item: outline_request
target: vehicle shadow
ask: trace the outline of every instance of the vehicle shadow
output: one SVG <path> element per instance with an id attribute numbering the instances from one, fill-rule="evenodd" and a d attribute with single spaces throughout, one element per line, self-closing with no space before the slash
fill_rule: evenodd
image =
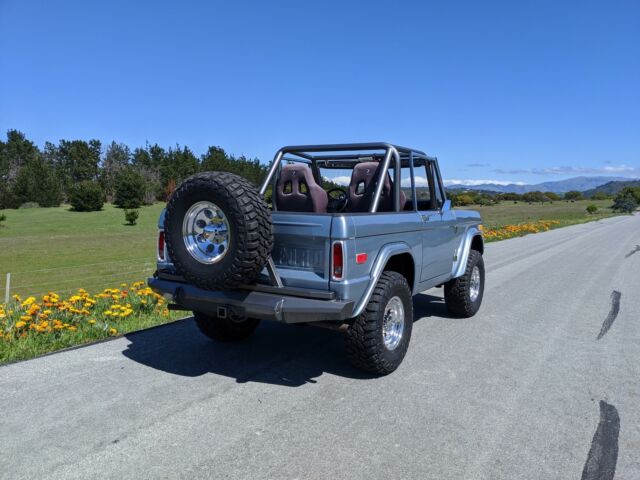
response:
<path id="1" fill-rule="evenodd" d="M 238 343 L 221 343 L 210 340 L 200 333 L 192 318 L 156 328 L 126 335 L 130 343 L 123 353 L 127 358 L 155 369 L 179 376 L 196 377 L 210 373 L 235 378 L 238 383 L 255 382 L 297 387 L 309 383 L 315 383 L 315 379 L 325 373 L 356 379 L 372 378 L 351 366 L 345 354 L 343 333 L 309 326 L 286 325 L 263 321 L 254 334 L 246 340 Z"/>
<path id="2" fill-rule="evenodd" d="M 449 313 L 444 300 L 443 296 L 437 296 L 430 294 L 422 293 L 413 297 L 414 303 L 414 322 L 418 322 L 421 318 L 430 317 L 439 317 L 449 319 L 457 319 L 459 318 Z"/>
<path id="3" fill-rule="evenodd" d="M 124 337 L 131 341 L 122 355 L 136 362 L 161 371 L 180 376 L 195 377 L 211 373 L 236 379 L 237 383 L 256 382 L 295 387 L 316 382 L 315 378 L 319 377 L 324 373 L 355 379 L 368 379 L 375 378 L 352 367 L 344 350 L 344 333 L 311 326 L 286 325 L 273 322 L 262 322 L 254 334 L 245 341 L 236 343 L 221 343 L 212 341 L 200 333 L 193 319 L 189 318 L 163 326 L 129 334 Z M 448 315 L 441 299 L 430 295 L 421 294 L 414 297 L 414 317 L 416 321 L 424 317 Z"/>

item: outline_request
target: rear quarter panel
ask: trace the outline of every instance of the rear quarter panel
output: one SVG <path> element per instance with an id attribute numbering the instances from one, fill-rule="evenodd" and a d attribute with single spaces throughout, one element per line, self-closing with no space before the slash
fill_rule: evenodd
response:
<path id="1" fill-rule="evenodd" d="M 371 279 L 371 274 L 376 260 L 385 246 L 391 244 L 405 244 L 407 250 L 413 257 L 416 264 L 420 264 L 422 255 L 421 230 L 422 219 L 417 212 L 392 212 L 384 213 L 343 214 L 335 217 L 332 232 L 332 241 L 343 241 L 345 253 L 345 260 L 344 281 L 330 281 L 330 289 L 336 292 L 340 298 L 347 299 L 359 300 L 365 292 Z M 366 263 L 356 264 L 356 254 L 367 254 Z"/>

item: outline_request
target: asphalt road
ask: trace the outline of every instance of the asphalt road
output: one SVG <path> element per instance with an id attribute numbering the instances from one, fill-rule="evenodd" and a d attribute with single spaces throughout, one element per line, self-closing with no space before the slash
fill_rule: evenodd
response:
<path id="1" fill-rule="evenodd" d="M 407 358 L 397 372 L 384 378 L 367 378 L 350 367 L 343 354 L 341 333 L 314 328 L 263 324 L 248 342 L 236 345 L 217 345 L 200 336 L 191 319 L 108 342 L 0 368 L 0 478 L 20 478 L 252 478 L 590 479 L 616 479 L 640 479 L 640 246 L 640 216 L 615 218 L 488 245 L 485 257 L 489 272 L 483 308 L 473 320 L 448 318 L 439 288 L 416 296 L 416 321 Z"/>

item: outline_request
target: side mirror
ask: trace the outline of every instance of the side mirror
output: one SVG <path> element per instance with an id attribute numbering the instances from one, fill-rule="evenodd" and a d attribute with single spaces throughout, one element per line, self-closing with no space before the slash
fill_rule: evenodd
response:
<path id="1" fill-rule="evenodd" d="M 451 200 L 446 200 L 443 205 L 441 209 L 442 212 L 445 212 L 451 210 L 452 206 L 452 204 Z"/>

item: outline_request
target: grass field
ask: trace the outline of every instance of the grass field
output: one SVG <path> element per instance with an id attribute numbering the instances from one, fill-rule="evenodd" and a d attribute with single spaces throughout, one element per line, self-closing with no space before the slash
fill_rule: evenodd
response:
<path id="1" fill-rule="evenodd" d="M 40 208 L 0 211 L 6 214 L 5 227 L 0 227 L 0 295 L 4 298 L 6 272 L 12 273 L 11 291 L 22 296 L 42 294 L 52 290 L 64 295 L 81 287 L 93 291 L 139 280 L 144 280 L 154 271 L 158 216 L 164 204 L 157 204 L 153 206 L 141 208 L 138 224 L 134 226 L 125 226 L 123 210 L 107 205 L 101 212 L 72 212 L 67 205 L 57 208 Z"/>
<path id="2" fill-rule="evenodd" d="M 8 216 L 4 226 L 0 230 L 0 295 L 4 296 L 5 272 L 12 273 L 11 293 L 20 296 L 6 305 L 0 305 L 0 363 L 29 358 L 70 346 L 86 343 L 167 322 L 179 317 L 180 313 L 168 312 L 162 299 L 141 283 L 154 271 L 157 228 L 157 219 L 163 204 L 140 209 L 138 226 L 125 226 L 123 211 L 108 204 L 101 212 L 82 213 L 70 211 L 68 207 L 0 211 Z M 499 229 L 508 225 L 529 224 L 539 221 L 556 221 L 551 228 L 593 220 L 613 215 L 609 208 L 611 201 L 580 201 L 572 203 L 562 202 L 540 205 L 504 203 L 485 207 L 469 207 L 480 211 L 486 229 Z M 600 208 L 597 214 L 587 215 L 586 206 L 593 202 Z M 50 291 L 57 294 L 43 296 Z"/>
<path id="3" fill-rule="evenodd" d="M 11 291 L 22 296 L 37 295 L 52 291 L 62 294 L 70 293 L 81 287 L 93 291 L 145 279 L 155 268 L 156 221 L 164 204 L 158 204 L 140 209 L 140 217 L 136 226 L 125 226 L 123 211 L 107 204 L 103 211 L 86 213 L 70 211 L 68 206 L 46 209 L 41 208 L 0 211 L 7 214 L 6 227 L 0 228 L 0 294 L 4 293 L 5 273 L 12 272 Z M 511 224 L 517 224 L 540 220 L 558 220 L 560 226 L 594 220 L 612 215 L 610 200 L 598 201 L 556 202 L 544 205 L 506 202 L 493 206 L 468 208 L 480 211 L 486 228 L 498 228 Z M 599 207 L 598 213 L 591 215 L 586 214 L 586 206 L 592 203 Z"/>
<path id="4" fill-rule="evenodd" d="M 497 205 L 487 206 L 471 206 L 462 208 L 480 211 L 484 225 L 488 228 L 500 228 L 505 226 L 545 220 L 559 221 L 558 227 L 601 219 L 615 214 L 610 208 L 613 202 L 609 200 L 592 201 L 588 199 L 574 202 L 558 201 L 552 203 L 538 204 L 503 202 Z M 595 214 L 591 215 L 586 212 L 586 207 L 591 204 L 597 205 L 598 210 Z"/>

